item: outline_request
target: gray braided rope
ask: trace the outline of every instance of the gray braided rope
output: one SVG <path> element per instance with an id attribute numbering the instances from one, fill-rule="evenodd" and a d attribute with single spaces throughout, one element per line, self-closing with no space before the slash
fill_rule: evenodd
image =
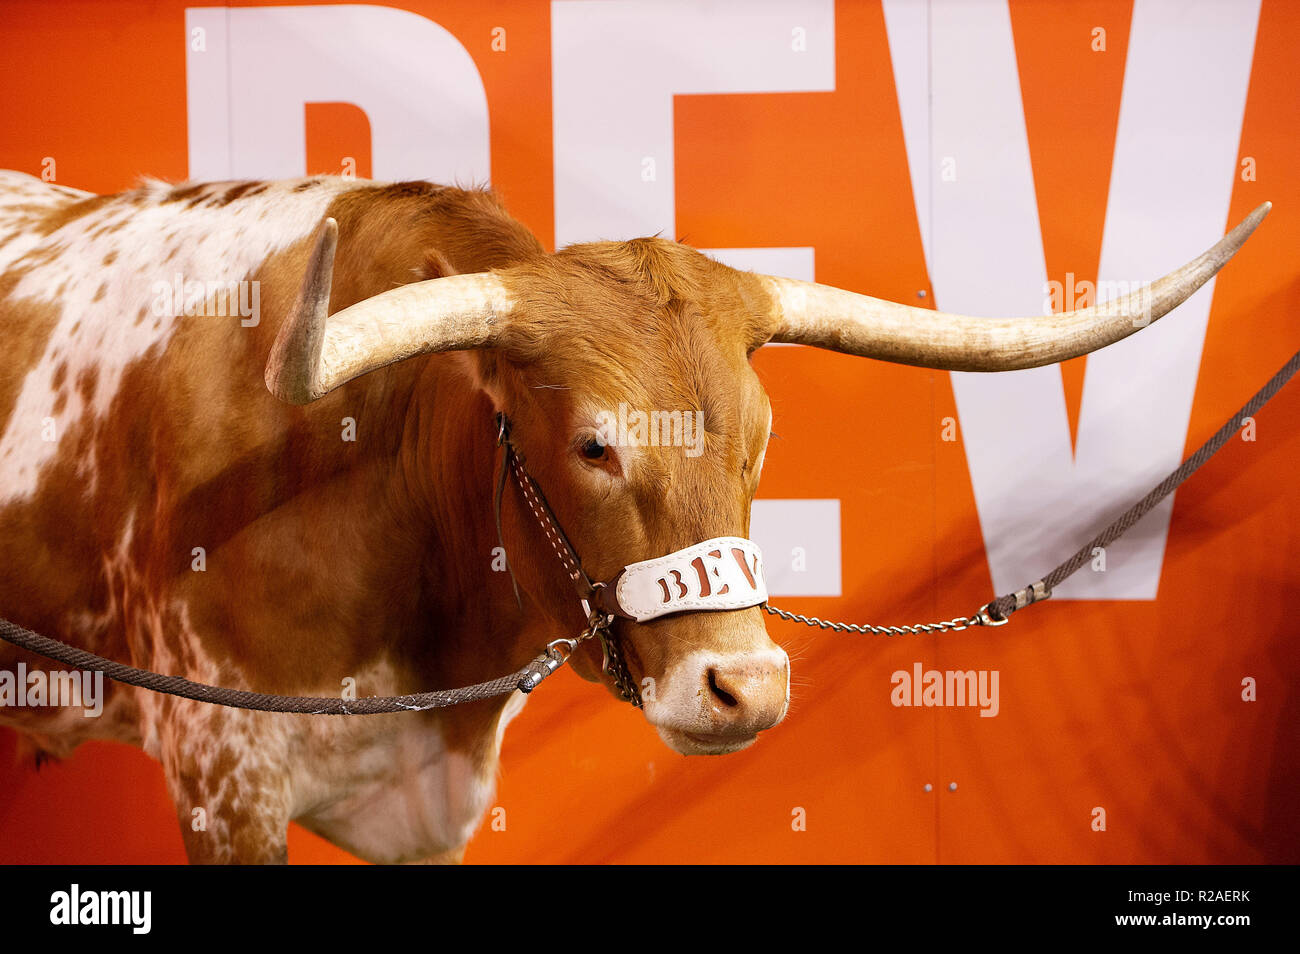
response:
<path id="1" fill-rule="evenodd" d="M 516 672 L 493 680 L 461 688 L 387 697 L 365 697 L 353 700 L 331 697 L 287 696 L 223 688 L 147 671 L 102 657 L 90 652 L 30 631 L 7 620 L 0 619 L 0 638 L 43 656 L 76 668 L 102 672 L 109 679 L 137 687 L 199 701 L 236 708 L 273 712 L 333 715 L 366 715 L 435 709 L 508 694 L 516 689 L 528 692 L 561 664 L 557 658 L 544 653 Z"/>
<path id="2" fill-rule="evenodd" d="M 786 620 L 825 630 L 891 636 L 925 634 L 933 632 L 957 632 L 973 626 L 1001 625 L 1017 610 L 1050 597 L 1053 589 L 1090 560 L 1096 548 L 1105 547 L 1120 537 L 1223 447 L 1231 437 L 1243 424 L 1243 419 L 1255 415 L 1300 369 L 1300 352 L 1296 352 L 1284 366 L 1234 415 L 1206 442 L 1144 497 L 1065 561 L 1038 581 L 1016 592 L 999 597 L 972 616 L 934 623 L 899 626 L 882 626 L 836 622 L 786 611 L 764 603 L 764 611 Z"/>
<path id="3" fill-rule="evenodd" d="M 999 597 L 988 606 L 989 614 L 998 620 L 1005 620 L 1018 609 L 1033 602 L 1032 596 L 1026 602 L 1026 593 L 1042 583 L 1039 592 L 1049 595 L 1054 588 L 1088 562 L 1097 547 L 1103 548 L 1118 538 L 1135 524 L 1159 502 L 1186 480 L 1223 446 L 1243 425 L 1244 418 L 1251 417 L 1267 403 L 1300 369 L 1300 351 L 1297 351 L 1261 389 L 1206 442 L 1144 497 L 1070 557 L 1036 583 L 1020 591 Z"/>

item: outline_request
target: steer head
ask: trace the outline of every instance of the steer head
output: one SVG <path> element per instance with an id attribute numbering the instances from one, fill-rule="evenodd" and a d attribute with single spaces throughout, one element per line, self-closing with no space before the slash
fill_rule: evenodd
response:
<path id="1" fill-rule="evenodd" d="M 493 272 L 439 278 L 403 285 L 327 316 L 337 226 L 329 218 L 320 226 L 302 291 L 273 348 L 265 371 L 268 388 L 284 401 L 306 404 L 367 371 L 427 352 L 465 351 L 471 375 L 511 422 L 511 440 L 546 495 L 591 580 L 612 580 L 624 567 L 719 537 L 748 537 L 750 513 L 771 428 L 771 405 L 749 359 L 767 342 L 789 342 L 935 369 L 993 372 L 1040 366 L 1095 351 L 1155 321 L 1191 295 L 1232 256 L 1268 211 L 1266 203 L 1199 258 L 1126 298 L 1066 314 L 1009 319 L 962 317 L 883 301 L 833 287 L 733 270 L 685 246 L 658 239 L 594 243 Z M 769 639 L 759 605 L 737 609 L 685 612 L 640 622 L 620 618 L 614 626 L 634 678 L 647 684 L 644 712 L 668 745 L 685 754 L 721 754 L 742 749 L 785 716 L 789 697 L 789 657 Z M 577 596 L 557 566 L 539 559 L 513 562 L 522 589 L 571 634 Z M 574 666 L 586 679 L 601 679 L 601 651 L 591 640 L 574 653 Z M 531 525 L 532 547 L 549 548 L 539 524 Z"/>
<path id="2" fill-rule="evenodd" d="M 757 278 L 730 269 L 685 246 L 656 238 L 581 245 L 503 274 L 515 306 L 495 349 L 476 354 L 481 384 L 512 420 L 512 436 L 594 580 L 609 581 L 624 567 L 719 537 L 749 537 L 749 514 L 771 427 L 771 405 L 748 359 L 770 335 L 769 302 Z M 685 753 L 723 753 L 742 748 L 784 716 L 788 701 L 788 657 L 768 636 L 760 607 L 685 613 L 639 622 L 619 618 L 613 626 L 632 675 L 642 685 L 645 714 L 672 747 Z M 603 657 L 598 643 L 585 643 L 573 661 L 580 674 L 597 679 Z M 704 576 L 724 588 L 721 561 L 736 561 L 728 548 L 698 556 Z M 699 578 L 665 572 L 663 596 L 699 589 Z M 560 591 L 553 595 L 571 613 L 575 595 L 560 573 L 550 572 Z"/>

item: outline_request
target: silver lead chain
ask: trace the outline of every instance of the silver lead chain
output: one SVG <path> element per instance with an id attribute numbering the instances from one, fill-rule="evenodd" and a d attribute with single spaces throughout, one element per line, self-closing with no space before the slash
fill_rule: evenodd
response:
<path id="1" fill-rule="evenodd" d="M 975 626 L 1004 626 L 1010 619 L 995 620 L 990 616 L 988 604 L 980 608 L 974 616 L 957 618 L 948 621 L 900 626 L 878 626 L 830 621 L 782 610 L 764 602 L 764 610 L 787 621 L 796 622 L 824 630 L 891 636 L 926 634 L 936 632 L 956 632 Z"/>

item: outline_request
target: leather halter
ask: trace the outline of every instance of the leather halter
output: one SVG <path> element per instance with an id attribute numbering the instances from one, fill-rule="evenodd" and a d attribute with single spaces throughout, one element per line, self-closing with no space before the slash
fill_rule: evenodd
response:
<path id="1" fill-rule="evenodd" d="M 501 506 L 507 471 L 513 472 L 527 505 L 537 519 L 572 583 L 588 617 L 587 631 L 600 637 L 603 653 L 602 670 L 612 677 L 620 695 L 635 707 L 642 708 L 642 701 L 638 686 L 627 667 L 617 636 L 612 630 L 613 615 L 601 610 L 596 597 L 601 588 L 592 582 L 583 568 L 579 556 L 564 532 L 543 493 L 524 468 L 521 456 L 510 438 L 511 426 L 509 419 L 502 411 L 495 416 L 498 428 L 497 444 L 504 449 L 497 482 L 495 512 L 499 544 L 506 553 L 501 521 Z M 508 553 L 506 563 L 511 576 L 516 598 L 523 607 Z"/>
<path id="2" fill-rule="evenodd" d="M 611 676 L 620 694 L 637 708 L 642 704 L 638 686 L 628 670 L 620 642 L 611 625 L 616 618 L 640 622 L 676 613 L 738 609 L 763 604 L 767 598 L 760 552 L 753 542 L 739 537 L 723 537 L 707 540 L 657 558 L 626 565 L 609 581 L 592 581 L 540 487 L 526 471 L 522 457 L 511 439 L 511 424 L 505 413 L 497 412 L 498 444 L 504 449 L 496 487 L 495 512 L 499 544 L 505 552 L 500 510 L 507 472 L 513 472 L 526 504 L 536 519 L 574 587 L 588 619 L 588 633 L 599 636 L 604 653 L 603 670 Z M 516 599 L 520 600 L 517 582 L 511 572 Z"/>

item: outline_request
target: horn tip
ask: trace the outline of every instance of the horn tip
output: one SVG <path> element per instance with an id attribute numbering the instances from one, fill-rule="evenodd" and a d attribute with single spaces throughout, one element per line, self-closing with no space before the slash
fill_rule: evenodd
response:
<path id="1" fill-rule="evenodd" d="M 284 403 L 299 406 L 311 404 L 321 397 L 325 392 L 317 388 L 302 385 L 292 381 L 286 382 L 278 370 L 268 367 L 264 375 L 265 384 L 269 392 L 276 398 Z"/>
<path id="2" fill-rule="evenodd" d="M 337 243 L 339 230 L 337 220 L 332 217 L 326 217 L 320 221 L 313 233 L 313 244 L 315 256 L 332 255 Z"/>
<path id="3" fill-rule="evenodd" d="M 323 248 L 327 247 L 331 250 L 336 246 L 337 242 L 339 229 L 337 220 L 332 217 L 326 217 L 320 223 L 316 232 L 316 248 Z"/>
<path id="4" fill-rule="evenodd" d="M 1265 201 L 1256 207 L 1243 221 L 1240 227 L 1242 233 L 1242 240 L 1250 236 L 1267 216 L 1272 208 L 1272 201 Z"/>
<path id="5" fill-rule="evenodd" d="M 1239 249 L 1269 213 L 1272 207 L 1271 201 L 1265 201 L 1252 210 L 1241 222 L 1226 235 L 1218 247 L 1226 249 L 1229 257 Z"/>
<path id="6" fill-rule="evenodd" d="M 304 405 L 312 402 L 312 398 L 304 388 L 287 386 L 283 379 L 282 368 L 273 362 L 269 362 L 264 372 L 264 382 L 267 389 L 273 396 L 282 402 L 294 405 Z"/>

